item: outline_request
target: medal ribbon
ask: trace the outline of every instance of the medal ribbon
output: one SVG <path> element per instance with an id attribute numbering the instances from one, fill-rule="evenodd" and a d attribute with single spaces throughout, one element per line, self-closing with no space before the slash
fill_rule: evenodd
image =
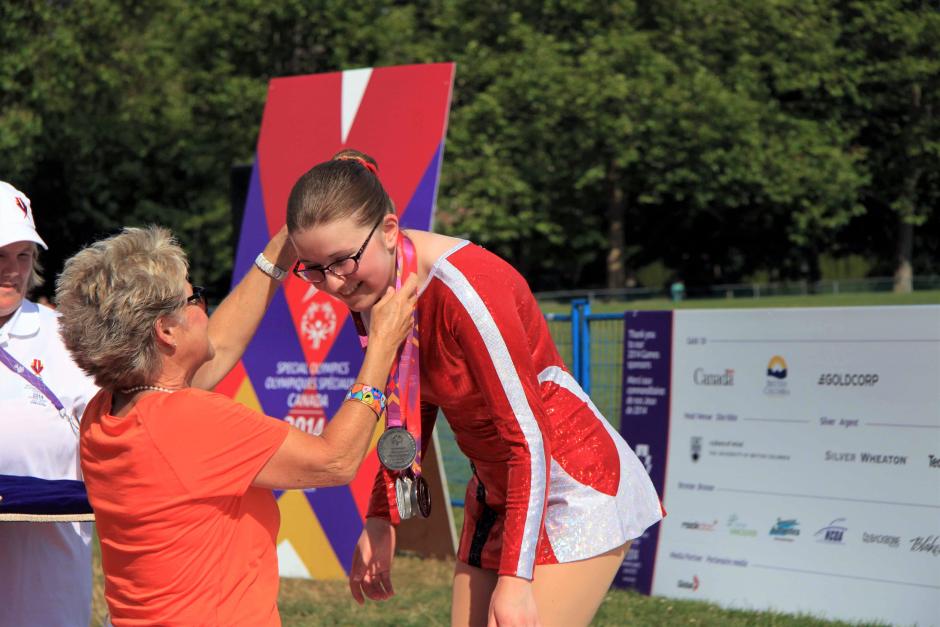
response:
<path id="1" fill-rule="evenodd" d="M 421 432 L 418 320 L 416 309 L 413 315 L 413 325 L 411 333 L 399 349 L 398 358 L 393 364 L 386 389 L 386 429 L 400 427 L 406 428 L 415 440 L 417 448 L 416 456 L 411 468 L 400 471 L 393 471 L 381 466 L 391 521 L 395 525 L 401 521 L 398 510 L 395 484 L 398 474 L 410 474 L 416 479 L 421 473 L 421 453 L 422 447 Z M 399 231 L 396 259 L 396 291 L 400 289 L 410 275 L 417 272 L 417 257 L 413 243 Z M 368 338 L 359 313 L 352 312 L 363 349 L 367 347 Z"/>

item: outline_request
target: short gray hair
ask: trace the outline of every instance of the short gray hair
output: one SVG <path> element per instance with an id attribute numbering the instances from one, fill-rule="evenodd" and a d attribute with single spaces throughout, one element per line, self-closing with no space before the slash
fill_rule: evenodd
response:
<path id="1" fill-rule="evenodd" d="M 156 341 L 155 324 L 160 317 L 175 315 L 185 306 L 188 263 L 185 253 L 167 229 L 151 226 L 146 228 L 125 228 L 121 233 L 90 245 L 66 261 L 63 272 L 57 279 L 56 294 L 61 336 L 76 363 L 101 387 L 113 391 L 149 383 L 159 374 L 161 363 Z"/>

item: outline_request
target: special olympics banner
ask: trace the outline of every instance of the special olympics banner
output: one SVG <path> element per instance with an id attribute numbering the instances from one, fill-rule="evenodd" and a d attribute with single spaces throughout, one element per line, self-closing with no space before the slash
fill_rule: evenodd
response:
<path id="1" fill-rule="evenodd" d="M 405 228 L 430 229 L 441 163 L 455 65 L 450 63 L 375 68 L 275 79 L 270 82 L 233 273 L 233 285 L 242 278 L 274 232 L 285 222 L 287 198 L 295 181 L 312 166 L 327 159 L 346 146 L 371 154 L 379 163 L 381 180 L 393 201 Z M 311 285 L 290 276 L 275 296 L 264 319 L 240 363 L 216 389 L 243 403 L 312 433 L 319 433 L 341 404 L 361 365 L 362 351 L 347 309 Z M 344 579 L 360 532 L 378 462 L 373 449 L 354 481 L 348 487 L 282 492 L 278 499 L 282 520 L 277 541 L 281 575 L 324 579 Z"/>
<path id="2" fill-rule="evenodd" d="M 857 308 L 655 312 L 626 316 L 623 433 L 636 450 L 647 453 L 668 514 L 657 530 L 652 594 L 715 601 L 728 606 L 798 612 L 839 619 L 926 625 L 940 624 L 940 306 Z M 649 558 L 649 542 L 643 537 L 638 557 Z M 670 334 L 672 350 L 666 349 L 661 334 Z M 662 407 L 668 407 L 668 421 L 661 421 Z M 640 574 L 647 562 L 638 560 Z"/>

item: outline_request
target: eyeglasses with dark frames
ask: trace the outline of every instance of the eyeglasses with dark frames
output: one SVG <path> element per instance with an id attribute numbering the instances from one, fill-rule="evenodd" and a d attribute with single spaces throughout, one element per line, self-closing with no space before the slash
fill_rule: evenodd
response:
<path id="1" fill-rule="evenodd" d="M 337 260 L 325 266 L 317 265 L 307 265 L 302 261 L 298 260 L 292 270 L 294 274 L 305 281 L 316 284 L 321 283 L 325 280 L 327 272 L 339 277 L 344 277 L 355 273 L 358 269 L 360 260 L 378 226 L 384 222 L 384 216 L 373 228 L 360 248 L 355 254 Z"/>
<path id="2" fill-rule="evenodd" d="M 197 306 L 203 310 L 203 312 L 207 312 L 208 306 L 208 302 L 204 287 L 198 286 L 193 286 L 193 294 L 186 299 L 186 305 L 193 305 Z"/>

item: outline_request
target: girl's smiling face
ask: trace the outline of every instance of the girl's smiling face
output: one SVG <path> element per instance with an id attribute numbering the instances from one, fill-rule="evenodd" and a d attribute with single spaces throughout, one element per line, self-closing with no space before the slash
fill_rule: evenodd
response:
<path id="1" fill-rule="evenodd" d="M 393 214 L 385 214 L 378 223 L 362 225 L 353 217 L 342 218 L 291 233 L 290 238 L 298 254 L 298 270 L 307 269 L 305 280 L 324 278 L 312 284 L 344 303 L 350 310 L 360 312 L 367 311 L 385 294 L 386 288 L 394 283 L 395 251 L 398 234 L 398 218 Z M 346 276 L 339 276 L 328 267 Z M 356 268 L 347 274 L 351 266 Z"/>

